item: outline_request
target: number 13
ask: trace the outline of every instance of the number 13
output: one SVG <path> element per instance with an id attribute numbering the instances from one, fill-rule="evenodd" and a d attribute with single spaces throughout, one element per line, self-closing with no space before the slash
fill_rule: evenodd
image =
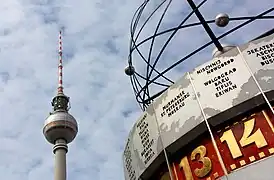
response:
<path id="1" fill-rule="evenodd" d="M 211 160 L 207 157 L 205 157 L 206 153 L 206 147 L 204 146 L 200 146 L 193 150 L 193 151 L 191 154 L 191 160 L 194 161 L 196 160 L 196 158 L 197 155 L 199 155 L 199 159 L 197 159 L 200 162 L 203 164 L 202 168 L 196 168 L 194 171 L 194 173 L 196 176 L 201 178 L 207 175 L 210 171 L 212 167 L 212 165 Z M 183 169 L 186 180 L 194 180 L 189 163 L 187 157 L 184 157 L 181 161 L 179 165 L 179 167 Z"/>

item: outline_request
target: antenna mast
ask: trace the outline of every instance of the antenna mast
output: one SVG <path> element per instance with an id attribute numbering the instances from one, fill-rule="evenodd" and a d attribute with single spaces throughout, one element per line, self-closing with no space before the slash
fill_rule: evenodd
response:
<path id="1" fill-rule="evenodd" d="M 57 96 L 54 97 L 52 101 L 52 104 L 54 111 L 59 110 L 68 111 L 70 108 L 69 97 L 65 96 L 63 90 L 63 67 L 62 50 L 62 33 L 60 29 L 59 34 L 59 41 L 58 46 L 59 44 L 58 51 L 59 56 L 58 73 L 58 81 Z"/>
<path id="2" fill-rule="evenodd" d="M 60 29 L 59 34 L 59 58 L 58 73 L 58 94 L 63 94 L 63 74 L 62 70 L 63 70 L 62 53 L 62 33 Z"/>

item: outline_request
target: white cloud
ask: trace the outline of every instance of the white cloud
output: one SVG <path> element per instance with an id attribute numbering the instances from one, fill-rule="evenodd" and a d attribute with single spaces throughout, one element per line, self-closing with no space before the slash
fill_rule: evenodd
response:
<path id="1" fill-rule="evenodd" d="M 57 80 L 57 54 L 58 28 L 64 27 L 65 31 L 64 40 L 64 75 L 65 93 L 71 97 L 72 108 L 70 112 L 79 121 L 79 133 L 74 142 L 69 145 L 68 162 L 68 179 L 86 180 L 93 179 L 123 180 L 122 153 L 128 133 L 134 122 L 141 113 L 134 97 L 129 78 L 125 76 L 123 70 L 127 62 L 129 39 L 129 24 L 135 10 L 141 4 L 142 0 L 135 1 L 117 0 L 78 1 L 70 0 L 61 1 L 39 0 L 10 0 L 1 2 L 0 13 L 0 110 L 1 117 L 0 136 L 0 171 L 2 179 L 17 180 L 17 179 L 44 180 L 53 179 L 53 163 L 52 146 L 45 141 L 42 132 L 43 123 L 50 110 L 50 101 L 56 92 Z M 260 0 L 260 7 L 247 1 L 234 8 L 236 0 L 226 4 L 218 3 L 220 8 L 213 11 L 208 5 L 202 11 L 210 18 L 225 9 L 233 16 L 257 13 L 273 4 L 272 0 Z M 169 62 L 173 62 L 199 43 L 204 42 L 206 38 L 197 36 L 194 41 L 189 39 L 193 31 L 188 30 L 179 34 L 166 52 L 165 59 L 172 57 Z M 176 24 L 185 16 L 184 10 L 189 9 L 185 3 L 180 7 L 180 2 L 174 0 L 173 9 L 165 20 L 165 25 Z M 271 24 L 261 23 L 258 30 L 248 30 L 247 39 L 271 27 Z M 192 68 L 196 65 L 207 60 L 209 56 L 202 59 L 198 58 L 184 69 Z M 182 72 L 175 71 L 169 75 L 176 80 Z M 149 28 L 141 37 L 150 36 L 154 29 Z M 240 35 L 233 37 L 235 42 Z M 143 65 L 135 60 L 139 67 Z M 163 66 L 171 63 L 162 62 Z M 154 23 L 149 27 L 155 27 L 155 19 Z M 157 45 L 158 51 L 161 46 Z"/>

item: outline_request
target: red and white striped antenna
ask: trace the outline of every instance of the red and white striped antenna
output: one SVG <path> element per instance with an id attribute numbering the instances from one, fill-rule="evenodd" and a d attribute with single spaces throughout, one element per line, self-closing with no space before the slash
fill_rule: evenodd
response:
<path id="1" fill-rule="evenodd" d="M 58 54 L 59 52 L 59 58 L 58 73 L 58 94 L 63 94 L 63 74 L 62 70 L 63 70 L 62 53 L 62 33 L 60 29 L 59 34 L 59 47 L 58 52 L 59 50 Z"/>
<path id="2" fill-rule="evenodd" d="M 59 45 L 58 52 L 59 56 L 58 73 L 58 83 L 57 94 L 53 99 L 51 105 L 52 103 L 53 109 L 54 111 L 61 110 L 68 111 L 70 108 L 70 104 L 69 100 L 70 98 L 68 96 L 64 95 L 63 90 L 63 74 L 62 69 L 63 71 L 62 52 L 62 33 L 60 29 L 59 34 Z"/>

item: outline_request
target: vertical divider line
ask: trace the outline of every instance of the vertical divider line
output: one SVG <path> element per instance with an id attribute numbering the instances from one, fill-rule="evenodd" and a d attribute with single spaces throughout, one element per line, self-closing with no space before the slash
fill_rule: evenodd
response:
<path id="1" fill-rule="evenodd" d="M 238 46 L 237 45 L 237 49 L 239 53 L 247 68 L 252 77 L 256 84 L 258 88 L 266 102 L 270 109 L 274 116 L 274 111 L 269 101 L 264 92 L 259 84 L 259 83 L 253 73 L 247 62 L 244 57 Z"/>
<path id="2" fill-rule="evenodd" d="M 215 140 L 209 124 L 205 114 L 202 108 L 199 98 L 197 94 L 197 92 L 190 75 L 188 71 L 187 74 L 190 80 L 191 84 L 192 87 L 196 97 L 203 117 L 205 121 L 207 128 L 210 134 L 211 140 L 212 142 L 217 155 L 222 168 L 226 177 L 226 179 L 228 179 L 227 177 L 228 173 L 225 166 L 219 150 L 217 146 L 217 144 Z"/>
<path id="3" fill-rule="evenodd" d="M 178 180 L 178 177 L 175 164 L 173 162 L 173 167 L 176 179 L 177 180 Z"/>
<path id="4" fill-rule="evenodd" d="M 162 138 L 160 129 L 157 117 L 156 112 L 154 105 L 154 101 L 152 99 L 152 103 L 151 103 L 153 108 L 155 119 L 159 135 L 160 140 L 162 145 L 164 154 L 166 161 L 169 173 L 169 175 L 171 179 L 172 180 L 174 180 L 173 177 L 172 171 L 170 165 L 167 154 Z"/>

